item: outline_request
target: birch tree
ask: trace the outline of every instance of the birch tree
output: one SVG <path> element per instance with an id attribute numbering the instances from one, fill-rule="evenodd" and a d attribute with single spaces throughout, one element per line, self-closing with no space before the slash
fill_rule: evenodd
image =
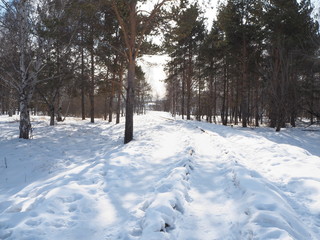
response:
<path id="1" fill-rule="evenodd" d="M 26 0 L 7 2 L 3 0 L 2 2 L 6 7 L 4 16 L 6 20 L 3 27 L 10 37 L 9 42 L 11 39 L 11 44 L 16 44 L 10 48 L 15 51 L 12 55 L 9 60 L 15 72 L 2 70 L 1 79 L 9 84 L 16 89 L 19 95 L 20 127 L 19 126 L 20 132 L 19 137 L 25 139 L 29 139 L 30 135 L 31 127 L 29 112 L 29 105 L 35 89 L 35 86 L 38 80 L 37 76 L 42 67 L 42 61 L 41 57 L 42 51 L 41 40 L 34 34 L 35 28 L 34 19 L 32 15 L 32 7 L 31 2 Z"/>
<path id="2" fill-rule="evenodd" d="M 50 41 L 45 42 L 38 32 L 40 25 L 40 18 L 36 8 L 33 1 L 29 0 L 16 0 L 11 2 L 3 0 L 0 0 L 5 7 L 2 17 L 2 29 L 6 34 L 6 38 L 8 49 L 6 53 L 7 59 L 5 64 L 11 66 L 4 69 L 2 62 L 0 76 L 2 80 L 14 88 L 18 92 L 19 98 L 20 124 L 19 128 L 20 132 L 18 138 L 29 139 L 32 128 L 31 127 L 29 108 L 35 89 L 36 85 L 40 82 L 48 80 L 52 78 L 44 79 L 39 80 L 39 74 L 44 68 L 44 60 L 51 47 Z"/>

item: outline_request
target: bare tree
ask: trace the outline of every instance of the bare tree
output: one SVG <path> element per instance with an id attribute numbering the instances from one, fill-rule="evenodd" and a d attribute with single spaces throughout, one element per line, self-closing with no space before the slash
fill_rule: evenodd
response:
<path id="1" fill-rule="evenodd" d="M 7 39 L 12 44 L 17 43 L 9 49 L 16 51 L 12 53 L 14 59 L 10 59 L 13 68 L 16 72 L 4 71 L 2 73 L 1 79 L 16 89 L 19 95 L 20 125 L 20 138 L 29 139 L 30 135 L 31 126 L 29 112 L 29 105 L 35 89 L 35 86 L 38 81 L 38 74 L 43 67 L 42 62 L 43 51 L 41 39 L 34 34 L 36 30 L 35 19 L 32 13 L 33 6 L 31 4 L 28 0 L 14 1 L 9 3 L 3 0 L 2 1 L 6 8 L 5 16 L 7 25 L 3 26 L 5 30 L 9 33 L 8 35 L 12 39 Z"/>

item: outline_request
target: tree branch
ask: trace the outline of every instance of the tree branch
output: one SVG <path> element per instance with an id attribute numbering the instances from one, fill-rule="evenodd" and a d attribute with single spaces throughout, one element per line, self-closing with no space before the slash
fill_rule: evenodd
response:
<path id="1" fill-rule="evenodd" d="M 171 1 L 175 1 L 173 0 L 162 0 L 161 2 L 156 4 L 150 14 L 143 26 L 141 34 L 139 41 L 137 45 L 137 48 L 136 55 L 140 49 L 141 46 L 144 38 L 144 36 L 147 30 L 150 26 L 151 21 L 155 18 L 156 14 L 160 11 L 162 6 L 167 2 Z"/>
<path id="2" fill-rule="evenodd" d="M 129 55 L 127 54 L 126 53 L 126 58 L 129 59 L 129 56 L 132 55 L 132 50 L 130 49 L 129 36 L 126 29 L 123 18 L 121 16 L 119 12 L 119 10 L 116 4 L 115 0 L 112 0 L 112 9 L 113 9 L 115 13 L 120 26 L 123 33 L 126 46 L 127 47 L 129 51 Z"/>

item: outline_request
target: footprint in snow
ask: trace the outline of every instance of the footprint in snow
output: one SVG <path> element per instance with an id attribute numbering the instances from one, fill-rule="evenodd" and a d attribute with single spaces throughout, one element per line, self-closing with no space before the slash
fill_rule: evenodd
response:
<path id="1" fill-rule="evenodd" d="M 275 211 L 277 208 L 276 204 L 264 204 L 260 203 L 262 204 L 258 204 L 254 207 L 258 210 L 267 211 Z"/>
<path id="2" fill-rule="evenodd" d="M 40 219 L 31 219 L 29 220 L 28 220 L 24 223 L 27 225 L 31 227 L 36 227 L 40 225 L 41 223 L 42 225 L 42 220 Z"/>
<path id="3" fill-rule="evenodd" d="M 65 197 L 59 197 L 58 199 L 63 203 L 72 203 L 79 200 L 83 198 L 83 195 L 79 194 L 72 194 L 71 196 Z"/>
<path id="4" fill-rule="evenodd" d="M 78 208 L 79 207 L 75 204 L 71 204 L 69 207 L 68 211 L 71 213 L 76 211 Z"/>

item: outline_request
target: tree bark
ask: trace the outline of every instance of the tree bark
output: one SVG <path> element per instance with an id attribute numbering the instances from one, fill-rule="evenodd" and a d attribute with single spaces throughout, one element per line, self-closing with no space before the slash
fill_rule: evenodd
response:
<path id="1" fill-rule="evenodd" d="M 91 53 L 91 74 L 90 91 L 89 97 L 90 99 L 90 113 L 91 123 L 94 123 L 94 117 L 95 111 L 94 98 L 95 82 L 95 78 L 94 74 L 95 68 L 94 49 L 94 45 L 93 47 L 94 41 L 92 36 L 91 42 L 92 40 Z M 93 31 L 93 29 L 90 30 Z M 92 33 L 93 35 L 93 32 Z"/>
<path id="2" fill-rule="evenodd" d="M 112 83 L 112 91 L 109 98 L 109 117 L 108 122 L 112 122 L 113 112 L 113 108 L 114 92 L 114 83 Z M 113 79 L 115 79 L 114 77 Z"/>
<path id="3" fill-rule="evenodd" d="M 20 128 L 19 126 L 20 133 L 19 137 L 24 139 L 28 139 L 31 137 L 29 136 L 31 129 L 31 125 L 29 111 L 28 107 L 32 97 L 34 89 L 35 76 L 34 73 L 30 73 L 26 65 L 27 57 L 27 44 L 29 40 L 29 32 L 27 7 L 27 3 L 23 0 L 20 4 L 18 11 L 19 17 L 19 48 L 20 54 L 19 58 L 20 64 L 20 72 L 21 82 L 19 96 L 20 94 Z"/>
<path id="4" fill-rule="evenodd" d="M 133 126 L 134 106 L 134 93 L 135 73 L 135 59 L 133 58 L 129 60 L 128 72 L 128 76 L 127 80 L 128 84 L 127 88 L 126 107 L 126 114 L 125 131 L 124 144 L 128 143 L 133 140 Z"/>
<path id="5" fill-rule="evenodd" d="M 85 108 L 85 83 L 84 66 L 84 48 L 85 47 L 81 46 L 81 110 L 82 120 L 84 120 L 86 119 Z"/>
<path id="6" fill-rule="evenodd" d="M 50 109 L 50 126 L 54 126 L 54 119 L 55 113 L 55 109 L 53 105 L 51 105 L 49 111 Z"/>
<path id="7" fill-rule="evenodd" d="M 186 80 L 185 67 L 185 62 L 184 60 L 183 68 L 182 85 L 182 92 L 181 107 L 181 111 L 182 119 L 184 119 L 185 111 L 185 87 L 186 83 L 185 85 Z"/>
<path id="8" fill-rule="evenodd" d="M 120 66 L 119 73 L 119 80 L 117 96 L 117 103 L 116 120 L 116 124 L 119 124 L 120 123 L 120 119 L 121 103 L 122 90 L 123 78 L 123 63 L 122 61 Z"/>
<path id="9" fill-rule="evenodd" d="M 29 139 L 30 136 L 29 136 L 31 129 L 31 125 L 29 112 L 28 107 L 28 98 L 24 93 L 20 94 L 20 127 L 19 125 L 20 134 L 19 138 L 28 139 Z"/>

